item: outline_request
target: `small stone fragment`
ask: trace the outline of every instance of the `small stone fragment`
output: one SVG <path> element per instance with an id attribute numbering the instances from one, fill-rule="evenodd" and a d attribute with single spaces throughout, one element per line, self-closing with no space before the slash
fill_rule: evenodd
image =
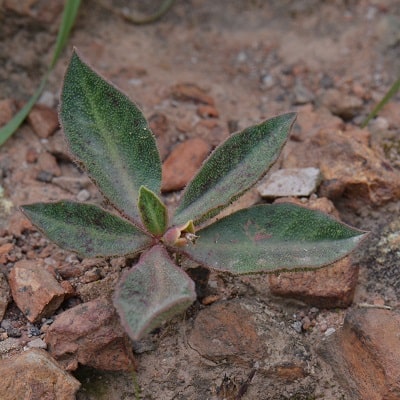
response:
<path id="1" fill-rule="evenodd" d="M 298 168 L 282 169 L 275 172 L 270 175 L 258 186 L 258 190 L 261 196 L 265 198 L 274 198 L 291 196 L 298 197 L 307 197 L 316 191 L 321 181 L 322 177 L 319 169 L 310 167 L 311 168 Z"/>
<path id="2" fill-rule="evenodd" d="M 51 316 L 59 307 L 64 299 L 64 290 L 54 276 L 45 269 L 41 263 L 31 260 L 21 260 L 16 263 L 10 273 L 9 282 L 11 288 L 12 296 L 19 309 L 22 311 L 29 321 L 33 323 L 41 320 L 41 318 Z"/>
<path id="3" fill-rule="evenodd" d="M 370 309 L 352 309 L 347 312 L 343 328 L 336 334 L 331 336 L 322 345 L 319 352 L 332 367 L 339 380 L 350 389 L 353 394 L 352 398 L 363 399 L 381 399 L 394 400 L 399 399 L 400 391 L 400 381 L 399 377 L 400 365 L 400 314 L 397 312 L 379 309 Z"/>
<path id="4" fill-rule="evenodd" d="M 6 311 L 8 305 L 11 299 L 10 289 L 7 281 L 6 278 L 2 272 L 0 272 L 0 321 L 2 320 Z"/>
<path id="5" fill-rule="evenodd" d="M 200 353 L 204 357 L 216 362 L 224 360 L 228 360 L 232 362 L 242 361 L 249 362 L 252 360 L 261 358 L 263 351 L 263 341 L 259 338 L 256 325 L 251 312 L 241 306 L 239 302 L 231 301 L 222 301 L 213 304 L 200 312 L 197 317 L 192 331 L 189 337 L 190 346 Z"/>
<path id="6" fill-rule="evenodd" d="M 64 189 L 73 194 L 78 194 L 82 189 L 86 189 L 90 186 L 91 182 L 89 178 L 85 176 L 78 177 L 62 176 L 57 176 L 52 179 L 52 183 L 60 187 L 60 188 Z"/>
<path id="7" fill-rule="evenodd" d="M 215 102 L 213 98 L 207 94 L 205 90 L 192 83 L 180 83 L 173 86 L 172 89 L 171 94 L 174 99 L 181 101 L 192 101 L 196 103 L 201 103 L 213 106 Z"/>
<path id="8" fill-rule="evenodd" d="M 16 105 L 14 100 L 10 99 L 5 99 L 0 101 L 0 128 L 7 124 L 13 117 L 17 110 L 16 109 Z"/>
<path id="9" fill-rule="evenodd" d="M 29 349 L 29 348 L 33 349 L 32 348 L 42 349 L 46 350 L 47 349 L 47 345 L 41 338 L 37 338 L 27 343 L 26 347 Z"/>
<path id="10" fill-rule="evenodd" d="M 39 399 L 75 400 L 75 396 L 80 386 L 80 382 L 71 375 L 61 369 L 57 363 L 46 351 L 39 349 L 31 349 L 17 355 L 15 358 L 2 360 L 0 364 L 0 374 L 1 378 L 0 393 L 0 399 L 5 400 L 28 399 L 34 400 Z"/>
<path id="11" fill-rule="evenodd" d="M 83 189 L 79 191 L 76 197 L 79 202 L 84 202 L 90 199 L 91 196 L 89 191 L 85 189 Z"/>
<path id="12" fill-rule="evenodd" d="M 359 98 L 355 96 L 340 92 L 339 90 L 333 88 L 327 90 L 322 97 L 321 101 L 323 105 L 327 107 L 333 114 L 338 116 L 345 120 L 349 120 L 355 117 L 359 113 L 361 112 L 363 105 L 363 101 Z"/>
<path id="13" fill-rule="evenodd" d="M 162 191 L 172 191 L 182 189 L 193 177 L 198 170 L 210 151 L 210 147 L 206 142 L 198 138 L 190 139 L 176 146 L 163 164 L 162 185 Z"/>
<path id="14" fill-rule="evenodd" d="M 56 159 L 53 155 L 48 152 L 42 152 L 38 157 L 38 165 L 41 171 L 51 174 L 53 176 L 60 176 L 61 174 L 61 170 L 58 164 Z"/>
<path id="15" fill-rule="evenodd" d="M 57 130 L 59 126 L 58 116 L 56 111 L 42 104 L 36 104 L 32 109 L 28 116 L 27 120 L 36 134 L 41 138 L 47 138 L 53 134 Z"/>
<path id="16" fill-rule="evenodd" d="M 108 299 L 99 298 L 92 301 L 78 305 L 60 314 L 46 332 L 45 338 L 50 354 L 59 361 L 63 368 L 70 371 L 75 370 L 80 364 L 103 370 L 115 371 L 130 370 L 135 365 L 130 341 L 124 333 L 112 304 Z"/>

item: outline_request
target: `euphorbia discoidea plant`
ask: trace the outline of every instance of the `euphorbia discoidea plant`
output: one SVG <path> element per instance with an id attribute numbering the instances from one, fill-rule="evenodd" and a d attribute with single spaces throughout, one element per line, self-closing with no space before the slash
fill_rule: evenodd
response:
<path id="1" fill-rule="evenodd" d="M 207 221 L 214 217 L 255 184 L 267 171 L 276 160 L 287 139 L 296 114 L 288 113 L 275 117 L 232 135 L 211 154 L 192 181 L 188 184 L 174 213 L 170 215 L 160 198 L 161 178 L 161 163 L 154 136 L 140 110 L 123 94 L 97 74 L 74 52 L 67 70 L 61 97 L 60 120 L 72 155 L 77 163 L 89 176 L 117 212 L 112 213 L 97 206 L 69 201 L 24 205 L 22 210 L 33 223 L 53 241 L 63 248 L 74 251 L 83 257 L 107 257 L 141 255 L 138 263 L 122 275 L 114 296 L 114 304 L 129 335 L 136 340 L 170 318 L 188 308 L 196 298 L 194 283 L 179 265 L 174 262 L 172 256 L 177 253 L 209 268 L 233 274 L 247 274 L 317 268 L 331 263 L 347 255 L 362 239 L 366 232 L 349 227 L 322 213 L 291 204 L 259 205 L 241 210 L 207 225 Z"/>

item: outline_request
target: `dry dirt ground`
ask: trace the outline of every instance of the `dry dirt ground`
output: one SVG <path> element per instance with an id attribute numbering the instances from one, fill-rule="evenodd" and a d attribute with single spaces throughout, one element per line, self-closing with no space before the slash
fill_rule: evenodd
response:
<path id="1" fill-rule="evenodd" d="M 324 93 L 331 87 L 360 100 L 356 107 L 339 113 L 343 121 L 357 126 L 395 80 L 400 69 L 400 3 L 396 0 L 351 0 L 247 1 L 177 0 L 171 10 L 159 21 L 145 26 L 132 25 L 104 5 L 146 10 L 146 5 L 134 1 L 84 1 L 68 46 L 50 77 L 45 100 L 55 108 L 63 75 L 73 45 L 78 48 L 82 57 L 129 95 L 142 109 L 147 117 L 157 114 L 167 116 L 165 131 L 160 140 L 160 148 L 164 158 L 177 143 L 189 138 L 202 137 L 213 147 L 232 132 L 277 114 L 309 105 L 318 113 L 325 114 Z M 233 359 L 228 362 L 207 360 L 188 344 L 188 336 L 201 306 L 195 306 L 187 316 L 175 320 L 154 335 L 137 345 L 137 375 L 101 372 L 82 368 L 75 373 L 83 385 L 76 397 L 81 400 L 108 399 L 135 399 L 139 389 L 143 399 L 223 399 L 217 388 L 240 385 L 258 365 Z M 229 278 L 223 282 L 225 298 L 232 299 L 257 316 L 259 325 L 280 333 L 278 337 L 270 337 L 268 344 L 268 364 L 285 361 L 284 354 L 294 355 L 306 365 L 306 376 L 298 375 L 289 381 L 278 375 L 256 373 L 242 399 L 351 399 L 344 385 L 316 350 L 325 335 L 317 330 L 299 334 L 293 328 L 294 315 L 311 309 L 301 303 L 273 298 L 268 293 L 266 281 L 259 277 Z M 4 11 L 0 0 L 0 99 L 26 100 L 36 87 L 50 60 L 59 20 L 60 2 L 48 2 L 49 17 L 42 2 L 20 2 L 37 6 L 39 13 Z M 383 207 L 373 208 L 361 205 L 355 210 L 339 200 L 337 206 L 345 222 L 373 232 L 368 242 L 353 255 L 361 267 L 355 302 L 371 302 L 378 296 L 386 304 L 399 309 L 400 292 L 398 252 L 388 251 L 382 238 L 400 227 L 387 225 L 399 218 L 399 206 L 395 198 Z M 54 200 L 75 196 L 57 186 L 37 179 L 37 173 L 27 163 L 27 154 L 40 153 L 47 141 L 37 137 L 28 125 L 24 125 L 0 150 L 1 183 L 7 203 L 3 208 L 0 232 L 5 232 L 10 220 L 18 211 L 15 207 L 26 202 Z M 177 83 L 193 83 L 204 89 L 214 102 L 220 116 L 207 123 L 198 114 L 197 104 L 173 100 L 170 89 Z M 398 126 L 388 135 L 374 138 L 384 150 L 393 168 L 399 168 Z M 24 235 L 16 244 L 25 255 L 31 250 L 38 252 L 46 245 L 38 236 Z M 322 310 L 320 318 L 331 327 L 339 328 L 343 320 L 344 310 Z M 79 176 L 79 171 L 61 157 L 58 161 L 63 176 Z M 13 304 L 5 317 L 16 316 L 26 322 Z M 94 188 L 89 186 L 91 201 L 102 202 Z M 10 262 L 1 268 L 6 274 L 12 266 Z M 381 268 L 374 263 L 377 257 L 381 257 Z"/>

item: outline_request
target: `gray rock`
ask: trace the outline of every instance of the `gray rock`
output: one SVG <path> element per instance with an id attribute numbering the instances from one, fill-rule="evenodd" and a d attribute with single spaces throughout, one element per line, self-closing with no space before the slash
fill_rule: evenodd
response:
<path id="1" fill-rule="evenodd" d="M 321 173 L 319 169 L 310 167 L 311 168 L 298 168 L 282 169 L 275 172 L 268 176 L 257 188 L 261 196 L 265 198 L 274 198 L 291 196 L 298 197 L 307 197 L 316 191 L 322 179 Z"/>

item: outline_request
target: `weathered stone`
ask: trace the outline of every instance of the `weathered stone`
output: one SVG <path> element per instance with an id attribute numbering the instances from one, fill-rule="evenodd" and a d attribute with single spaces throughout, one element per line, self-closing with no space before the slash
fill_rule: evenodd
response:
<path id="1" fill-rule="evenodd" d="M 0 246 L 0 264 L 6 264 L 8 260 L 8 256 L 10 252 L 14 249 L 14 244 L 12 243 L 6 243 Z"/>
<path id="2" fill-rule="evenodd" d="M 298 168 L 282 169 L 272 173 L 262 182 L 258 186 L 258 190 L 261 196 L 267 198 L 272 198 L 292 196 L 298 197 L 301 196 L 307 197 L 316 191 L 320 182 L 322 177 L 319 169 L 310 167 L 312 168 Z"/>
<path id="3" fill-rule="evenodd" d="M 9 282 L 11 289 L 13 298 L 18 307 L 24 314 L 31 323 L 36 322 L 45 317 L 51 316 L 59 307 L 64 299 L 64 290 L 54 276 L 44 268 L 43 264 L 36 261 L 28 260 L 21 260 L 16 263 L 10 273 L 9 278 Z"/>
<path id="4" fill-rule="evenodd" d="M 209 106 L 214 106 L 214 99 L 207 94 L 205 90 L 192 83 L 180 83 L 173 86 L 171 92 L 173 98 L 180 101 L 192 101 L 196 103 L 201 103 L 211 105 Z"/>
<path id="5" fill-rule="evenodd" d="M 32 400 L 75 400 L 75 396 L 80 386 L 80 382 L 71 375 L 61 369 L 57 363 L 46 351 L 38 349 L 32 349 L 21 353 L 14 358 L 3 360 L 0 364 L 0 374 L 1 378 L 0 393 L 0 398 L 3 400 L 27 399 Z"/>
<path id="6" fill-rule="evenodd" d="M 213 304 L 200 312 L 197 317 L 192 331 L 189 337 L 189 345 L 204 357 L 213 361 L 219 362 L 224 360 L 238 362 L 251 362 L 251 360 L 260 359 L 263 352 L 263 342 L 259 338 L 257 331 L 257 326 L 254 320 L 252 313 L 240 305 L 240 303 L 235 301 L 222 301 Z"/>
<path id="7" fill-rule="evenodd" d="M 350 257 L 346 257 L 329 266 L 318 270 L 301 272 L 290 272 L 271 275 L 268 276 L 271 293 L 278 296 L 294 298 L 301 300 L 308 304 L 322 308 L 348 307 L 352 303 L 357 282 L 358 277 L 359 267 L 352 264 Z M 280 199 L 277 203 L 288 201 L 298 204 L 308 206 L 308 208 L 315 209 L 338 217 L 338 213 L 331 202 L 325 198 L 319 198 L 311 199 L 305 202 L 291 198 L 289 199 Z"/>
<path id="8" fill-rule="evenodd" d="M 52 179 L 52 183 L 64 189 L 73 194 L 78 194 L 81 190 L 89 187 L 91 183 L 90 179 L 84 175 L 79 177 L 63 176 L 56 176 Z"/>
<path id="9" fill-rule="evenodd" d="M 49 352 L 61 365 L 65 370 L 75 370 L 80 364 L 103 370 L 117 371 L 133 369 L 134 361 L 130 341 L 124 333 L 114 309 L 110 301 L 102 297 L 92 301 L 78 305 L 60 314 L 47 331 L 45 337 Z"/>
<path id="10" fill-rule="evenodd" d="M 351 394 L 351 399 L 368 400 L 398 400 L 400 396 L 400 335 L 400 313 L 379 309 L 355 309 L 349 311 L 346 316 L 343 329 L 334 335 L 321 346 L 320 353 L 332 367 L 339 379 L 349 390 Z"/>
<path id="11" fill-rule="evenodd" d="M 348 120 L 356 116 L 361 110 L 363 106 L 363 101 L 359 98 L 353 95 L 343 93 L 336 89 L 331 88 L 327 90 L 323 95 L 321 99 L 322 104 L 328 108 L 333 114 L 339 116 L 345 120 Z"/>
<path id="12" fill-rule="evenodd" d="M 6 311 L 8 305 L 11 299 L 10 290 L 8 283 L 6 279 L 6 278 L 2 272 L 0 272 L 0 321 L 2 320 Z"/>
<path id="13" fill-rule="evenodd" d="M 381 205 L 400 196 L 400 176 L 380 154 L 352 136 L 352 131 L 320 130 L 317 134 L 299 143 L 286 155 L 282 167 L 287 168 L 308 167 L 312 166 L 321 169 L 324 180 L 320 188 L 320 195 L 325 197 L 332 198 L 342 197 L 342 201 L 349 207 L 354 208 L 367 204 L 374 205 Z M 335 182 L 333 192 L 329 190 L 331 182 Z"/>
<path id="14" fill-rule="evenodd" d="M 58 116 L 56 111 L 42 104 L 36 104 L 32 109 L 27 118 L 28 123 L 29 123 L 34 131 L 39 137 L 43 138 L 47 138 L 55 132 L 59 126 Z"/>
<path id="15" fill-rule="evenodd" d="M 51 174 L 52 178 L 54 176 L 60 176 L 61 174 L 61 170 L 58 164 L 56 159 L 53 155 L 48 152 L 44 152 L 39 155 L 38 160 L 38 165 L 41 171 L 43 171 Z"/>
<path id="16" fill-rule="evenodd" d="M 176 146 L 163 164 L 162 185 L 162 191 L 170 191 L 182 189 L 193 177 L 198 170 L 210 151 L 210 147 L 206 142 L 198 138 L 190 139 Z"/>
<path id="17" fill-rule="evenodd" d="M 16 112 L 16 105 L 14 100 L 10 99 L 5 99 L 0 101 L 0 128 L 7 124 L 13 117 Z"/>
<path id="18" fill-rule="evenodd" d="M 351 263 L 350 258 L 346 257 L 330 266 L 314 271 L 286 273 L 282 273 L 269 276 L 269 282 L 271 293 L 278 296 L 298 299 L 310 305 L 325 308 L 348 307 L 352 303 L 357 282 L 359 268 Z"/>

